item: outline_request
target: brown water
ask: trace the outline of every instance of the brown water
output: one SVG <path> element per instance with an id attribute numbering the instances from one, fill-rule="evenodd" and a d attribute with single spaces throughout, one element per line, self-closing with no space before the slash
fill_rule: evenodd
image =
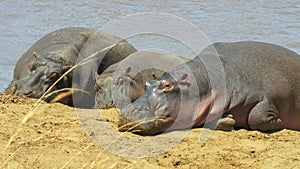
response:
<path id="1" fill-rule="evenodd" d="M 300 22 L 300 1 L 261 0 L 253 1 L 242 0 L 212 1 L 205 0 L 199 1 L 181 1 L 177 0 L 167 1 L 156 0 L 150 1 L 133 0 L 118 2 L 120 1 L 73 1 L 69 0 L 63 1 L 54 0 L 50 1 L 42 0 L 29 0 L 25 1 L 9 0 L 2 0 L 0 3 L 0 49 L 1 53 L 0 58 L 0 90 L 3 90 L 8 84 L 12 78 L 13 67 L 20 56 L 35 42 L 43 36 L 48 33 L 61 28 L 75 26 L 99 28 L 110 21 L 131 14 L 141 12 L 164 12 L 184 18 L 197 26 L 205 33 L 212 42 L 223 41 L 254 40 L 269 42 L 281 45 L 300 53 L 300 42 L 299 38 Z M 148 42 L 143 42 L 141 37 L 138 42 L 133 41 L 133 45 L 139 49 L 144 46 L 148 45 L 149 41 L 156 45 L 164 41 L 152 36 Z M 178 49 L 180 54 L 189 56 L 189 53 L 174 44 L 169 44 L 169 48 Z"/>

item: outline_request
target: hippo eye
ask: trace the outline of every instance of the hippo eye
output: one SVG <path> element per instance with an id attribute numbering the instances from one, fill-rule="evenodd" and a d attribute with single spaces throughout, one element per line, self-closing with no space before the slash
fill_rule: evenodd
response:
<path id="1" fill-rule="evenodd" d="M 164 83 L 164 87 L 167 88 L 171 88 L 172 86 L 172 81 L 168 80 L 163 82 Z"/>
<path id="2" fill-rule="evenodd" d="M 166 84 L 165 86 L 166 88 L 170 88 L 171 86 L 171 84 Z"/>
<path id="3" fill-rule="evenodd" d="M 56 72 L 52 72 L 48 77 L 48 79 L 52 81 L 56 81 L 59 77 L 59 74 Z"/>
<path id="4" fill-rule="evenodd" d="M 169 80 L 165 80 L 164 81 L 163 80 L 161 84 L 161 88 L 165 94 L 166 93 L 167 93 L 171 91 L 172 89 L 173 82 Z"/>

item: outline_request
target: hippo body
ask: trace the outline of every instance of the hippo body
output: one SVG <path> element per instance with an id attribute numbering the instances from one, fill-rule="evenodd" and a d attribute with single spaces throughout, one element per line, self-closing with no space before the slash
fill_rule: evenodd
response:
<path id="1" fill-rule="evenodd" d="M 121 108 L 128 104 L 133 102 L 144 93 L 146 85 L 146 81 L 150 80 L 162 75 L 165 71 L 154 67 L 145 69 L 140 71 L 137 71 L 132 68 L 126 66 L 130 65 L 136 68 L 142 65 L 135 65 L 139 63 L 134 59 L 128 59 L 128 62 L 126 59 L 112 65 L 108 68 L 100 75 L 96 74 L 95 90 L 96 90 L 95 104 L 95 108 L 105 109 L 114 107 Z M 129 57 L 135 58 L 135 57 L 148 59 L 150 60 L 152 58 L 151 64 L 154 65 L 159 63 L 157 62 L 162 62 L 167 65 L 177 66 L 179 63 L 169 58 L 172 56 L 165 54 L 153 52 L 141 51 L 133 54 Z M 189 59 L 181 57 L 180 58 L 184 62 L 188 61 Z M 155 57 L 161 58 L 154 61 Z M 124 61 L 126 63 L 120 63 Z M 165 59 L 163 61 L 160 59 Z"/>
<path id="2" fill-rule="evenodd" d="M 14 76 L 12 82 L 4 92 L 19 95 L 23 95 L 34 98 L 40 98 L 57 79 L 77 63 L 78 58 L 82 56 L 82 50 L 85 49 L 85 54 L 88 51 L 92 53 L 93 48 L 89 47 L 85 47 L 90 38 L 97 34 L 97 30 L 89 28 L 71 27 L 70 28 L 66 28 L 55 31 L 45 36 L 38 41 L 23 54 L 16 64 L 14 71 Z M 58 101 L 65 104 L 73 105 L 72 92 L 68 91 L 68 92 L 63 91 L 54 94 L 45 99 L 48 101 Z M 55 85 L 50 92 L 65 88 L 72 88 L 72 82 L 73 74 L 71 72 Z M 116 39 L 121 42 L 121 39 L 105 33 L 103 40 L 110 39 Z M 108 57 L 112 57 L 116 54 L 116 58 L 121 59 L 118 55 L 112 51 Z M 108 61 L 106 66 L 104 62 L 103 65 L 107 67 L 115 62 Z M 101 39 L 97 42 L 101 43 Z M 94 49 L 98 51 L 98 48 Z M 118 60 L 114 58 L 113 60 Z"/>
<path id="3" fill-rule="evenodd" d="M 138 99 L 132 104 L 122 109 L 121 113 L 123 117 L 120 121 L 120 131 L 124 131 L 129 129 L 133 132 L 144 134 L 156 134 L 165 131 L 179 118 L 177 125 L 173 125 L 171 129 L 183 129 L 195 126 L 201 126 L 207 123 L 212 123 L 222 115 L 226 113 L 233 115 L 234 126 L 256 130 L 265 131 L 275 131 L 284 128 L 300 130 L 300 62 L 300 56 L 294 52 L 282 47 L 272 44 L 260 42 L 246 41 L 241 42 L 225 43 L 216 43 L 207 47 L 196 57 L 188 63 L 177 66 L 154 81 L 150 81 L 145 94 Z M 217 54 L 223 66 L 225 75 L 225 83 L 224 88 L 213 88 L 210 82 L 209 73 L 214 73 L 213 78 L 218 78 L 221 71 L 219 68 L 210 67 L 206 68 L 202 61 L 204 57 L 208 58 Z M 135 121 L 143 121 L 143 119 L 152 119 L 152 121 L 145 122 L 132 129 L 131 127 L 137 124 Z M 223 95 L 224 106 L 219 105 L 215 100 Z M 191 76 L 195 77 L 196 84 L 189 82 Z M 193 96 L 196 90 L 192 90 L 193 85 L 196 85 L 198 94 Z M 191 72 L 185 71 L 184 66 L 190 67 Z M 185 112 L 179 114 L 180 109 Z M 184 100 L 183 104 L 180 103 Z"/>

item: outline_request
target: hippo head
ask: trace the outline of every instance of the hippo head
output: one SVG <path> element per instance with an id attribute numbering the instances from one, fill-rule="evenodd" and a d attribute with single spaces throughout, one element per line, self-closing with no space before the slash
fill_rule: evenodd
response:
<path id="1" fill-rule="evenodd" d="M 121 71 L 116 71 L 115 73 L 113 82 L 112 87 L 112 92 L 113 100 L 117 108 L 122 108 L 136 100 L 136 99 L 144 93 L 145 89 L 145 83 L 144 79 L 140 73 L 135 73 L 130 66 L 126 69 Z"/>
<path id="2" fill-rule="evenodd" d="M 106 109 L 115 107 L 115 105 L 113 103 L 112 94 L 112 90 L 113 78 L 110 76 L 106 74 L 97 75 L 99 74 L 96 71 L 95 76 L 95 83 L 94 87 L 96 92 L 95 99 L 95 108 Z"/>
<path id="3" fill-rule="evenodd" d="M 40 98 L 49 88 L 53 84 L 71 67 L 69 66 L 64 66 L 62 58 L 56 57 L 52 55 L 48 55 L 43 57 L 38 56 L 34 52 L 34 59 L 29 63 L 27 76 L 21 78 L 21 79 L 13 81 L 9 86 L 7 90 L 11 93 L 18 95 L 24 95 L 28 97 L 35 98 Z M 71 87 L 70 80 L 70 76 L 65 76 L 62 80 L 57 83 L 49 92 L 66 87 Z M 53 95 L 45 99 L 48 101 L 52 99 L 56 96 Z"/>
<path id="4" fill-rule="evenodd" d="M 121 116 L 119 124 L 119 131 L 129 131 L 134 133 L 150 135 L 160 133 L 169 129 L 173 130 L 174 128 L 170 127 L 177 119 L 181 109 L 182 108 L 187 105 L 182 106 L 181 100 L 185 98 L 180 95 L 188 95 L 191 85 L 188 79 L 188 74 L 183 74 L 180 79 L 177 80 L 167 73 L 165 73 L 162 77 L 152 80 L 148 80 L 146 83 L 146 90 L 144 94 L 140 97 L 133 103 L 125 107 L 121 111 Z M 190 105 L 191 108 L 194 105 Z M 191 118 L 192 116 L 186 118 Z"/>
<path id="5" fill-rule="evenodd" d="M 131 67 L 127 67 L 126 69 L 122 69 L 122 67 L 120 71 L 109 72 L 105 72 L 99 75 L 95 72 L 95 80 L 96 78 L 95 85 L 96 96 L 95 98 L 96 108 L 103 108 L 103 109 L 115 107 L 120 108 L 120 109 L 133 102 L 144 93 L 146 88 L 145 83 L 146 80 L 155 79 L 155 74 L 162 74 L 162 71 L 157 69 L 145 69 L 137 73 L 133 71 Z"/>

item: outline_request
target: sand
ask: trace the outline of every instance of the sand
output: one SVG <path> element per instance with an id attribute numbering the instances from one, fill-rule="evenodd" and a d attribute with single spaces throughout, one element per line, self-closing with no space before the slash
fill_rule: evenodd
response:
<path id="1" fill-rule="evenodd" d="M 204 143 L 199 143 L 199 135 L 207 130 L 200 128 L 196 128 L 189 131 L 175 131 L 163 135 L 164 139 L 157 138 L 153 136 L 140 136 L 129 133 L 121 133 L 116 130 L 118 119 L 118 109 L 100 110 L 92 110 L 94 111 L 76 109 L 57 103 L 50 104 L 43 102 L 33 111 L 31 111 L 34 103 L 38 100 L 2 94 L 0 94 L 0 168 L 97 168 L 208 168 L 300 168 L 300 132 L 285 129 L 281 131 L 273 133 L 264 133 L 256 131 L 248 131 L 243 129 L 229 132 L 219 131 L 214 131 L 212 136 Z M 151 139 L 155 140 L 151 146 L 139 146 L 130 148 L 132 139 L 139 143 L 146 139 L 149 144 Z M 21 123 L 24 118 L 30 111 L 34 113 L 25 124 Z M 168 151 L 154 155 L 160 147 L 168 147 Z M 187 134 L 182 140 L 176 143 L 177 136 L 181 136 Z M 122 149 L 121 153 L 115 154 L 115 152 Z M 132 157 L 137 155 L 139 158 Z"/>

